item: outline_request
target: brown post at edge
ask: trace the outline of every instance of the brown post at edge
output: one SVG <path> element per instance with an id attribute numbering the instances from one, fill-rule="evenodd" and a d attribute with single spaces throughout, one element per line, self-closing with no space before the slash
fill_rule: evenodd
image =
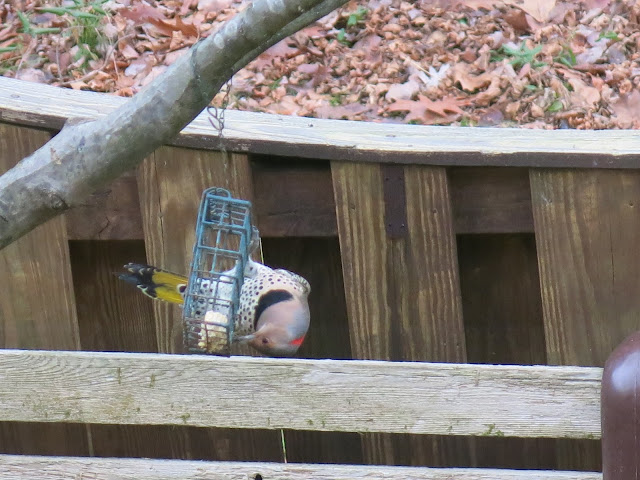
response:
<path id="1" fill-rule="evenodd" d="M 603 480 L 636 480 L 640 477 L 640 332 L 634 333 L 625 339 L 610 355 L 605 365 L 602 382 L 601 403 Z"/>

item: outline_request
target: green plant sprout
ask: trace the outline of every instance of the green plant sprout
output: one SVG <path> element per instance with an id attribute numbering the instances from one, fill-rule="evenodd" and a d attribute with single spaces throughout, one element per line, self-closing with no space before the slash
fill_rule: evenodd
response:
<path id="1" fill-rule="evenodd" d="M 567 46 L 563 46 L 561 51 L 558 56 L 554 57 L 554 61 L 564 64 L 566 66 L 571 67 L 575 66 L 577 62 L 576 57 L 572 49 Z"/>
<path id="2" fill-rule="evenodd" d="M 34 27 L 31 23 L 29 17 L 24 13 L 20 11 L 16 11 L 17 15 L 22 25 L 22 32 L 32 36 L 40 35 L 38 34 L 58 33 L 61 31 L 59 27 L 46 28 L 42 28 Z"/>
<path id="3" fill-rule="evenodd" d="M 598 39 L 599 40 L 604 39 L 602 38 L 612 40 L 616 42 L 621 40 L 619 39 L 621 39 L 615 31 L 604 31 L 599 34 Z"/>
<path id="4" fill-rule="evenodd" d="M 553 113 L 560 111 L 564 108 L 563 104 L 560 100 L 556 100 L 550 104 L 547 108 L 547 111 Z"/>
<path id="5" fill-rule="evenodd" d="M 519 68 L 529 63 L 535 68 L 547 65 L 543 62 L 535 61 L 535 56 L 541 52 L 543 46 L 539 45 L 531 49 L 528 48 L 524 42 L 517 47 L 512 47 L 507 45 L 503 45 L 500 50 L 500 53 L 494 51 L 490 60 L 499 61 L 510 57 L 509 63 L 515 68 Z"/>
<path id="6" fill-rule="evenodd" d="M 349 15 L 347 22 L 347 27 L 351 27 L 356 25 L 360 22 L 364 20 L 369 11 L 366 7 L 359 6 L 357 10 Z"/>

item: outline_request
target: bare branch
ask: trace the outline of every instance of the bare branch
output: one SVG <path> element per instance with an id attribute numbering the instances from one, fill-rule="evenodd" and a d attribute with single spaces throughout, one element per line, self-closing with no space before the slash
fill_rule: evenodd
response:
<path id="1" fill-rule="evenodd" d="M 346 0 L 258 0 L 223 26 L 219 32 L 196 44 L 161 76 L 117 110 L 98 120 L 69 122 L 58 135 L 40 149 L 0 177 L 0 249 L 4 247 L 45 221 L 80 203 L 92 192 L 135 166 L 147 155 L 163 144 L 168 142 L 203 110 L 225 82 L 236 72 L 270 46 L 344 4 Z"/>

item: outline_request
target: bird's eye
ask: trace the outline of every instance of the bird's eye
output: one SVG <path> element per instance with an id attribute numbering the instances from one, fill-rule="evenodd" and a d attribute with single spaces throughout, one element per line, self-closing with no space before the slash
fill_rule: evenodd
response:
<path id="1" fill-rule="evenodd" d="M 269 340 L 266 338 L 262 338 L 262 343 L 265 344 L 269 343 Z"/>

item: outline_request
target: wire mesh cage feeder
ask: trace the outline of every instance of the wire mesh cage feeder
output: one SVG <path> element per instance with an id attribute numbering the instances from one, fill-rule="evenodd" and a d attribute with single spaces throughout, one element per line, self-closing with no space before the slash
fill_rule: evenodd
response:
<path id="1" fill-rule="evenodd" d="M 222 188 L 214 187 L 204 190 L 200 206 L 196 229 L 196 237 L 183 310 L 184 343 L 185 351 L 192 353 L 207 353 L 221 355 L 229 355 L 234 332 L 234 320 L 239 304 L 240 293 L 244 277 L 244 269 L 249 257 L 249 249 L 252 238 L 251 205 L 249 201 L 232 198 L 230 192 Z"/>

